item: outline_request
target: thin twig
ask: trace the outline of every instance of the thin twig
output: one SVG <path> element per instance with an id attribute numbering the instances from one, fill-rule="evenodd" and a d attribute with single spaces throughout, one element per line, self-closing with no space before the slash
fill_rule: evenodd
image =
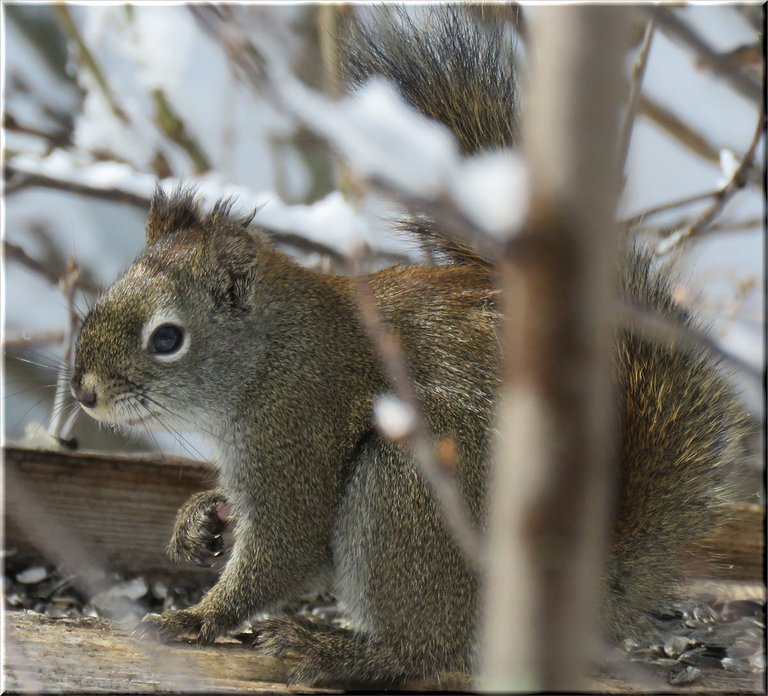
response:
<path id="1" fill-rule="evenodd" d="M 711 143 L 706 137 L 684 122 L 671 110 L 663 106 L 647 94 L 640 94 L 638 109 L 640 114 L 648 118 L 674 138 L 680 144 L 701 157 L 711 162 L 719 164 L 719 155 L 720 149 Z"/>
<path id="2" fill-rule="evenodd" d="M 717 189 L 685 197 L 664 203 L 644 210 L 634 215 L 619 222 L 622 227 L 630 228 L 630 229 L 642 224 L 646 219 L 668 211 L 687 206 L 711 199 L 719 193 L 720 189 Z"/>
<path id="3" fill-rule="evenodd" d="M 765 130 L 765 111 L 761 110 L 752 140 L 738 167 L 729 180 L 715 195 L 712 202 L 695 220 L 690 226 L 671 234 L 656 245 L 654 250 L 656 254 L 661 255 L 668 253 L 677 245 L 698 235 L 719 215 L 736 192 L 744 188 L 748 181 L 750 171 L 754 164 L 756 151 Z"/>
<path id="4" fill-rule="evenodd" d="M 764 227 L 764 220 L 756 217 L 740 220 L 725 221 L 708 225 L 706 229 L 702 230 L 697 236 L 721 233 L 742 232 Z M 668 237 L 687 225 L 691 225 L 692 221 L 690 216 L 686 216 L 666 225 L 646 226 L 642 226 L 633 230 L 636 234 L 649 235 L 653 235 L 657 237 Z"/>
<path id="5" fill-rule="evenodd" d="M 620 149 L 619 171 L 624 174 L 634 126 L 642 92 L 642 85 L 646 69 L 655 28 L 654 18 L 652 14 L 645 28 L 645 30 L 638 56 L 632 68 L 630 92 L 622 130 Z"/>
<path id="6" fill-rule="evenodd" d="M 469 516 L 460 494 L 456 477 L 442 465 L 423 415 L 419 399 L 414 389 L 401 343 L 397 335 L 389 331 L 383 321 L 374 296 L 364 275 L 359 274 L 362 265 L 364 249 L 361 244 L 359 252 L 353 255 L 353 285 L 361 322 L 381 359 L 395 395 L 413 415 L 413 425 L 405 437 L 423 474 L 440 504 L 446 521 L 468 562 L 478 569 L 482 567 L 482 544 L 479 533 Z"/>
<path id="7" fill-rule="evenodd" d="M 667 34 L 683 42 L 696 53 L 705 65 L 714 73 L 727 80 L 732 87 L 745 97 L 757 105 L 762 106 L 764 97 L 762 88 L 759 82 L 747 75 L 727 57 L 713 49 L 707 42 L 673 11 L 660 5 L 653 5 L 645 9 L 655 16 L 658 27 Z"/>

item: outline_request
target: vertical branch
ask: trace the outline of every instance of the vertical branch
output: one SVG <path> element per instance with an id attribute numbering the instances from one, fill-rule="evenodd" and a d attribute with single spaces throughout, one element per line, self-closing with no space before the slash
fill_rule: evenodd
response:
<path id="1" fill-rule="evenodd" d="M 618 176 L 619 106 L 624 95 L 622 62 L 629 43 L 631 13 L 624 8 L 583 6 L 540 9 L 531 32 L 537 59 L 531 67 L 531 95 L 523 126 L 532 182 L 531 212 L 523 233 L 510 242 L 502 266 L 505 318 L 505 371 L 499 410 L 499 435 L 490 502 L 483 689 L 568 690 L 585 688 L 586 663 L 596 645 L 596 609 L 605 547 L 610 481 L 609 457 L 614 409 L 610 388 L 612 292 L 616 242 L 613 226 Z"/>
<path id="2" fill-rule="evenodd" d="M 77 317 L 74 305 L 74 295 L 76 291 L 79 273 L 76 261 L 71 255 L 67 261 L 67 267 L 66 272 L 60 283 L 67 304 L 68 320 L 64 341 L 64 354 L 62 366 L 59 372 L 51 419 L 47 434 L 53 438 L 60 438 L 61 423 L 69 387 L 70 368 L 73 357 L 73 344 L 76 331 Z M 73 420 L 69 418 L 67 425 L 71 427 Z"/>

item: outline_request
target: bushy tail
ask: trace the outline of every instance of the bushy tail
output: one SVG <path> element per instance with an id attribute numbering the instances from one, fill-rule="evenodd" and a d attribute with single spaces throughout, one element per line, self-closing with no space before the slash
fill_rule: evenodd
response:
<path id="1" fill-rule="evenodd" d="M 610 629 L 616 639 L 642 630 L 644 613 L 668 606 L 679 592 L 679 582 L 686 569 L 698 569 L 714 560 L 693 556 L 703 539 L 724 521 L 738 468 L 733 465 L 743 456 L 743 444 L 747 426 L 746 416 L 722 368 L 705 348 L 695 349 L 644 335 L 641 330 L 623 330 L 617 340 L 616 371 L 621 414 L 619 492 L 613 548 L 608 569 L 608 594 Z M 693 318 L 673 301 L 668 277 L 652 269 L 652 259 L 649 255 L 630 248 L 623 263 L 621 278 L 623 299 L 687 328 L 695 324 Z"/>
<path id="2" fill-rule="evenodd" d="M 690 562 L 690 551 L 721 519 L 729 467 L 736 455 L 745 423 L 737 399 L 709 353 L 673 345 L 628 329 L 617 338 L 616 363 L 620 419 L 619 489 L 614 538 L 607 574 L 608 628 L 616 639 L 632 634 L 643 625 L 642 615 L 666 605 L 675 597 L 681 570 Z M 512 45 L 502 29 L 483 27 L 464 11 L 455 7 L 432 8 L 420 22 L 400 11 L 354 27 L 344 50 L 347 78 L 356 83 L 375 73 L 389 78 L 414 107 L 451 128 L 466 154 L 516 144 L 518 131 L 517 96 Z M 673 302 L 667 279 L 652 270 L 650 257 L 629 247 L 621 266 L 623 299 L 689 327 L 692 318 Z M 428 249 L 439 251 L 455 263 L 484 263 L 469 250 L 444 239 L 433 223 L 416 221 L 410 226 Z"/>
<path id="3" fill-rule="evenodd" d="M 514 146 L 518 138 L 518 95 L 515 74 L 515 39 L 499 22 L 481 21 L 485 10 L 478 4 L 472 8 L 478 19 L 456 5 L 406 9 L 389 7 L 359 12 L 357 18 L 341 33 L 342 77 L 354 87 L 374 75 L 384 76 L 397 87 L 404 99 L 423 114 L 446 125 L 453 133 L 464 155 Z M 417 239 L 428 253 L 455 263 L 487 264 L 470 249 L 446 238 L 427 216 L 402 222 L 402 229 Z M 515 12 L 520 8 L 506 7 L 504 11 Z"/>

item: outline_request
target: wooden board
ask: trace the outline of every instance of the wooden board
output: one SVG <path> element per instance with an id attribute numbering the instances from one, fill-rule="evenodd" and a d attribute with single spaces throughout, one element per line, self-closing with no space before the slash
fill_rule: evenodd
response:
<path id="1" fill-rule="evenodd" d="M 153 691 L 275 693 L 339 693 L 334 690 L 287 686 L 285 682 L 289 662 L 265 657 L 234 642 L 220 643 L 205 647 L 183 643 L 162 645 L 132 639 L 127 632 L 116 629 L 101 619 L 53 619 L 34 613 L 5 612 L 5 690 L 47 692 L 148 692 Z M 672 687 L 666 683 L 666 669 L 634 664 L 624 664 L 621 676 L 617 676 L 616 669 L 591 676 L 589 690 L 602 693 L 735 693 L 742 694 L 763 693 L 764 675 L 743 674 L 707 669 L 693 685 Z M 444 675 L 440 678 L 411 683 L 404 688 L 408 691 L 431 690 L 470 690 L 472 685 L 467 675 Z"/>
<path id="2" fill-rule="evenodd" d="M 89 557 L 91 563 L 103 568 L 136 573 L 157 571 L 177 572 L 181 569 L 166 558 L 165 547 L 169 539 L 177 510 L 191 494 L 212 487 L 215 477 L 212 468 L 205 463 L 182 458 L 53 451 L 7 446 L 3 449 L 6 479 L 5 544 L 16 549 L 21 555 L 41 552 L 49 561 L 58 562 L 76 555 Z M 197 568 L 185 567 L 184 572 L 201 573 Z"/>
<path id="3" fill-rule="evenodd" d="M 177 572 L 181 569 L 165 559 L 164 550 L 169 538 L 176 512 L 186 498 L 195 492 L 211 487 L 215 478 L 212 467 L 190 459 L 40 450 L 8 445 L 3 450 L 6 469 L 6 543 L 25 553 L 40 551 L 51 560 L 60 561 L 62 545 L 67 548 L 66 558 L 78 552 L 102 566 L 137 573 L 157 570 Z M 763 580 L 765 509 L 759 505 L 740 503 L 732 506 L 731 522 L 713 534 L 700 556 L 716 555 L 721 560 L 716 566 L 697 569 L 696 577 L 736 581 Z M 205 572 L 189 567 L 184 572 Z"/>

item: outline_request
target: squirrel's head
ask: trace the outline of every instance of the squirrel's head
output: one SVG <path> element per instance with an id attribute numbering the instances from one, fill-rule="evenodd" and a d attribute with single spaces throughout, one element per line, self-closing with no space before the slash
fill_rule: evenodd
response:
<path id="1" fill-rule="evenodd" d="M 249 226 L 251 218 L 233 215 L 229 201 L 219 201 L 208 215 L 201 211 L 191 188 L 180 188 L 169 197 L 158 188 L 153 196 L 146 227 L 146 248 L 127 271 L 95 304 L 84 321 L 77 343 L 71 387 L 73 394 L 87 412 L 98 420 L 120 425 L 151 425 L 179 430 L 195 429 L 216 416 L 216 409 L 232 390 L 226 366 L 237 361 L 238 346 L 250 353 L 259 351 L 259 322 L 253 320 L 265 307 L 260 292 L 260 250 L 265 246 L 264 238 Z"/>

